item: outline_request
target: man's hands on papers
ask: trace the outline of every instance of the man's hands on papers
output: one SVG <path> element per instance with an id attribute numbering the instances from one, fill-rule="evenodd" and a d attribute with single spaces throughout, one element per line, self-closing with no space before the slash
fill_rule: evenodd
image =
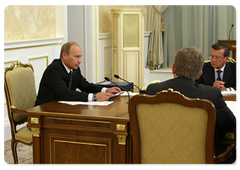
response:
<path id="1" fill-rule="evenodd" d="M 57 101 L 60 103 L 71 105 L 88 105 L 103 106 L 107 106 L 113 103 L 115 101 L 90 101 L 86 102 L 74 101 Z M 122 92 L 115 94 L 114 94 L 109 98 L 112 98 L 118 96 L 128 96 L 128 93 L 123 91 Z M 140 93 L 135 93 L 129 92 L 130 96 L 133 96 L 138 94 Z"/>

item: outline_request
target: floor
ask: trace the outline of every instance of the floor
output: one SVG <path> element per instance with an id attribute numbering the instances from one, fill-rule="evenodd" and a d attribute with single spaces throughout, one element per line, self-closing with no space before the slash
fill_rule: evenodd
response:
<path id="1" fill-rule="evenodd" d="M 18 163 L 21 164 L 31 164 L 33 163 L 32 150 L 32 146 L 28 146 L 20 143 L 18 143 L 17 147 Z M 6 163 L 10 164 L 14 164 L 12 153 L 11 146 L 11 140 L 7 141 L 5 141 L 4 144 L 4 158 Z"/>

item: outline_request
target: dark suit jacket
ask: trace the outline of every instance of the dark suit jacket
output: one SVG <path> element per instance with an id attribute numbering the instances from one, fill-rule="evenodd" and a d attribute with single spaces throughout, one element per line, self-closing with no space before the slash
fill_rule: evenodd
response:
<path id="1" fill-rule="evenodd" d="M 218 130 L 222 131 L 234 129 L 236 126 L 236 119 L 232 112 L 227 106 L 221 94 L 221 93 L 220 89 L 214 87 L 203 85 L 201 85 L 191 80 L 179 77 L 173 79 L 171 79 L 161 83 L 150 84 L 145 92 L 150 95 L 153 95 L 163 90 L 167 90 L 168 88 L 172 88 L 176 91 L 178 91 L 186 96 L 190 98 L 194 98 L 207 99 L 211 101 L 215 106 L 216 110 L 216 130 Z"/>
<path id="2" fill-rule="evenodd" d="M 102 87 L 88 82 L 81 74 L 80 68 L 76 69 L 73 70 L 73 77 L 72 81 L 71 90 L 69 89 L 68 88 L 70 77 L 66 70 L 61 61 L 61 59 L 55 59 L 47 68 L 45 71 L 41 80 L 37 98 L 35 105 L 39 105 L 45 103 L 55 100 L 79 101 L 87 101 L 88 99 L 88 93 L 96 93 L 101 91 Z M 76 88 L 80 89 L 83 92 L 76 91 L 75 92 Z"/>
<path id="3" fill-rule="evenodd" d="M 224 69 L 223 80 L 225 83 L 225 87 L 227 88 L 231 87 L 235 89 L 236 89 L 236 63 L 227 62 L 225 67 Z M 212 67 L 210 62 L 206 63 L 204 63 L 203 69 L 203 73 L 199 79 L 195 81 L 198 82 L 196 83 L 207 85 L 213 86 L 213 84 L 215 81 L 215 77 L 214 68 Z"/>

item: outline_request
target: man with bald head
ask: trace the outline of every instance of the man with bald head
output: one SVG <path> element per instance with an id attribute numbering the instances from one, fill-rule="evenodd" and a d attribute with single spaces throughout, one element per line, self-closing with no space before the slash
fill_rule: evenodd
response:
<path id="1" fill-rule="evenodd" d="M 41 80 L 38 93 L 37 99 L 34 105 L 39 105 L 45 103 L 56 100 L 77 101 L 105 101 L 109 99 L 113 94 L 117 94 L 121 91 L 119 87 L 105 88 L 88 82 L 82 75 L 79 66 L 81 63 L 82 51 L 80 47 L 77 43 L 73 42 L 66 42 L 62 47 L 60 54 L 60 58 L 53 61 L 46 69 Z M 78 88 L 80 92 L 75 90 Z"/>

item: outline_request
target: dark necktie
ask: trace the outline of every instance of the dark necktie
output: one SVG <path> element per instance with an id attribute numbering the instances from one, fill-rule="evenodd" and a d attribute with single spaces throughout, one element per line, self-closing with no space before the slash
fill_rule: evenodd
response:
<path id="1" fill-rule="evenodd" d="M 70 77 L 69 81 L 69 85 L 68 88 L 71 89 L 72 80 L 73 76 L 73 72 L 72 69 L 69 73 Z"/>
<path id="2" fill-rule="evenodd" d="M 223 70 L 217 70 L 218 75 L 217 80 L 220 81 L 221 81 L 221 79 L 220 75 L 222 71 Z"/>

